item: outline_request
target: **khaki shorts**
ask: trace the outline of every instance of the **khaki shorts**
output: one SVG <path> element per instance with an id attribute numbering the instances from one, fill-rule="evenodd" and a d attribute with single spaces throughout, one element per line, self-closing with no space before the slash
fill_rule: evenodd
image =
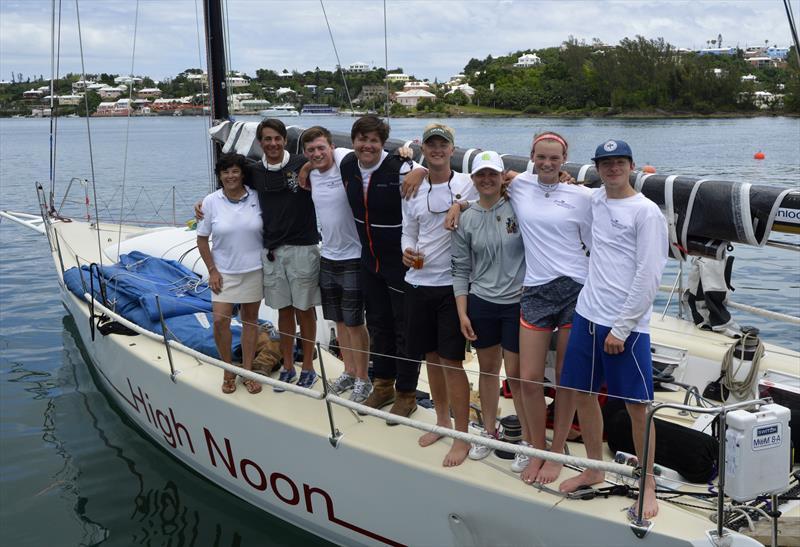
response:
<path id="1" fill-rule="evenodd" d="M 260 302 L 263 297 L 263 289 L 262 282 L 263 276 L 261 271 L 257 270 L 256 271 L 239 274 L 235 274 L 221 273 L 223 283 L 221 292 L 218 294 L 211 293 L 212 302 L 220 302 L 237 304 L 252 303 Z"/>
<path id="2" fill-rule="evenodd" d="M 274 309 L 279 309 L 291 306 L 300 310 L 306 310 L 320 304 L 319 274 L 320 260 L 319 249 L 317 245 L 284 245 L 271 252 L 273 260 L 269 260 L 267 250 L 262 250 L 262 257 L 264 298 L 266 305 Z"/>

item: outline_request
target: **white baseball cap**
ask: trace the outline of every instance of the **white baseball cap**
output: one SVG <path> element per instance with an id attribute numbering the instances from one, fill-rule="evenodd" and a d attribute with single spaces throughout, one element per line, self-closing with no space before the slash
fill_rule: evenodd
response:
<path id="1" fill-rule="evenodd" d="M 501 173 L 505 170 L 503 160 L 497 152 L 493 151 L 480 151 L 473 160 L 470 174 L 473 175 L 484 168 L 488 168 Z"/>

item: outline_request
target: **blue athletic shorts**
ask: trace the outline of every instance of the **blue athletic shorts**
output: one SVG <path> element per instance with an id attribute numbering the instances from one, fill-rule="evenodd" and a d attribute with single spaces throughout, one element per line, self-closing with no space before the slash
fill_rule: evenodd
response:
<path id="1" fill-rule="evenodd" d="M 467 314 L 470 320 L 474 333 L 478 338 L 470 344 L 477 349 L 482 349 L 501 344 L 502 348 L 513 353 L 519 353 L 519 327 L 520 307 L 519 303 L 509 304 L 496 304 L 469 293 Z"/>
<path id="2" fill-rule="evenodd" d="M 576 312 L 573 317 L 572 328 L 565 357 L 561 378 L 561 386 L 597 393 L 604 381 L 608 384 L 608 396 L 620 397 L 630 402 L 644 402 L 653 400 L 653 390 L 651 348 L 649 334 L 633 332 L 626 339 L 623 352 L 616 355 L 607 354 L 604 350 L 604 342 L 612 328 L 593 323 Z"/>

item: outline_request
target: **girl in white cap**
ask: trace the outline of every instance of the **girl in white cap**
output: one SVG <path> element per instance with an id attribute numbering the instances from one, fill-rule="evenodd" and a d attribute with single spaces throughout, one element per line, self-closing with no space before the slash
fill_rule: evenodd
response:
<path id="1" fill-rule="evenodd" d="M 479 387 L 482 415 L 485 429 L 483 436 L 498 439 L 496 424 L 499 395 L 498 375 L 503 362 L 519 417 L 524 419 L 519 381 L 519 298 L 525 271 L 523 243 L 513 208 L 502 191 L 504 167 L 501 157 L 494 151 L 483 151 L 473 161 L 471 173 L 479 198 L 462 214 L 458 228 L 453 232 L 451 242 L 453 286 L 462 334 L 468 339 L 476 350 L 481 372 Z M 491 449 L 483 445 L 473 443 L 468 456 L 476 461 L 491 454 Z"/>

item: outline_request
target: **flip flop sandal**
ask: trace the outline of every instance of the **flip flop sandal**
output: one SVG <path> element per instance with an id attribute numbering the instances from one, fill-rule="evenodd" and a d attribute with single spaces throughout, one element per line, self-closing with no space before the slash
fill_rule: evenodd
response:
<path id="1" fill-rule="evenodd" d="M 262 392 L 262 385 L 254 380 L 248 379 L 243 380 L 243 384 L 247 390 L 251 394 L 256 394 Z"/>
<path id="2" fill-rule="evenodd" d="M 236 391 L 236 377 L 232 378 L 225 378 L 222 384 L 222 392 L 226 394 L 230 394 Z"/>

